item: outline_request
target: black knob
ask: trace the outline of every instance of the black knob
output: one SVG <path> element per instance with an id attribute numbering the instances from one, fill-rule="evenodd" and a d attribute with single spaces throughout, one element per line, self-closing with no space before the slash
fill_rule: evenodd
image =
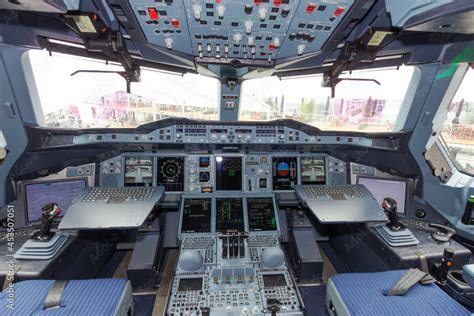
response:
<path id="1" fill-rule="evenodd" d="M 267 307 L 269 311 L 270 311 L 272 316 L 276 316 L 278 311 L 280 311 L 281 302 L 279 300 L 272 298 L 267 300 Z"/>
<path id="2" fill-rule="evenodd" d="M 210 316 L 210 308 L 208 307 L 203 307 L 202 309 L 201 307 L 201 312 L 202 316 Z"/>
<path id="3" fill-rule="evenodd" d="M 397 231 L 403 228 L 403 225 L 399 222 L 397 210 L 397 202 L 393 199 L 388 197 L 383 199 L 382 206 L 383 208 L 387 213 L 390 222 L 387 226 L 393 231 Z"/>

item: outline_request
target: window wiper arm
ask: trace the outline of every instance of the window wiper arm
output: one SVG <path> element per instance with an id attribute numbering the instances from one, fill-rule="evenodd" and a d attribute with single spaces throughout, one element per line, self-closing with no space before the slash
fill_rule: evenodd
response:
<path id="1" fill-rule="evenodd" d="M 123 77 L 126 81 L 126 89 L 127 93 L 131 94 L 131 85 L 132 79 L 128 72 L 124 71 L 117 71 L 99 70 L 76 70 L 75 72 L 71 73 L 71 76 L 74 76 L 79 73 L 112 73 L 117 74 Z"/>

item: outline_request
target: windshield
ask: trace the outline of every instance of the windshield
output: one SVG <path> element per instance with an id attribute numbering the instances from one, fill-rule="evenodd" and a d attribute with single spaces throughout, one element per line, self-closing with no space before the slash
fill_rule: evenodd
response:
<path id="1" fill-rule="evenodd" d="M 403 100 L 413 74 L 413 67 L 402 67 L 398 69 L 381 69 L 355 72 L 350 75 L 344 75 L 340 78 L 360 78 L 377 80 L 380 84 L 369 81 L 343 81 L 336 86 L 335 98 L 331 98 L 331 89 L 321 87 L 322 76 L 291 78 L 281 80 L 275 77 L 251 80 L 244 82 L 243 88 L 241 120 L 269 120 L 281 118 L 291 118 L 315 126 L 323 130 L 339 130 L 369 132 L 390 132 L 394 130 L 394 124 L 401 110 Z"/>
<path id="2" fill-rule="evenodd" d="M 55 54 L 51 56 L 45 51 L 32 50 L 29 55 L 41 104 L 43 110 L 45 125 L 51 127 L 80 128 L 97 128 L 136 127 L 143 124 L 169 117 L 182 117 L 213 120 L 218 119 L 218 99 L 219 83 L 217 79 L 192 74 L 180 75 L 161 72 L 142 68 L 141 75 L 142 81 L 131 85 L 131 94 L 126 93 L 126 80 L 116 73 L 81 73 L 71 76 L 76 70 L 90 70 L 123 71 L 121 66 L 106 64 L 102 61 L 76 57 L 68 55 Z"/>
<path id="3" fill-rule="evenodd" d="M 123 71 L 122 66 L 107 64 L 101 61 L 60 54 L 49 56 L 48 52 L 34 50 L 29 53 L 44 116 L 44 125 L 51 127 L 82 128 L 100 128 L 135 127 L 147 123 L 170 117 L 181 117 L 210 120 L 218 120 L 219 84 L 217 79 L 194 74 L 179 75 L 148 69 L 142 69 L 141 76 L 143 81 L 131 84 L 131 94 L 126 93 L 126 80 L 116 73 L 101 73 L 81 72 L 70 75 L 79 70 L 114 71 Z M 317 127 L 323 130 L 340 130 L 370 132 L 388 132 L 393 131 L 394 124 L 401 109 L 403 99 L 413 73 L 413 67 L 403 67 L 399 69 L 382 69 L 358 72 L 342 77 L 376 79 L 381 85 L 368 81 L 343 81 L 336 87 L 336 97 L 331 99 L 331 89 L 321 87 L 321 77 L 292 78 L 283 80 L 273 77 L 245 81 L 243 85 L 239 119 L 245 121 L 262 121 L 286 118 L 297 120 Z"/>
<path id="4" fill-rule="evenodd" d="M 447 150 L 452 160 L 459 170 L 474 176 L 474 93 L 473 89 L 474 83 L 474 69 L 469 69 L 466 74 L 453 99 L 448 109 L 448 113 L 440 134 L 441 142 Z"/>

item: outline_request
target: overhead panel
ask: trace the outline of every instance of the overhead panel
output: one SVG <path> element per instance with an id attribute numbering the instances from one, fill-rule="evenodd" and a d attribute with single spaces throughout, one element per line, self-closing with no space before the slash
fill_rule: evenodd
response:
<path id="1" fill-rule="evenodd" d="M 197 62 L 255 66 L 272 66 L 275 59 L 299 56 L 319 51 L 340 22 L 351 8 L 353 0 L 332 0 L 326 1 L 294 0 L 150 0 L 129 1 L 149 43 L 154 44 L 169 50 L 177 51 L 194 56 Z"/>

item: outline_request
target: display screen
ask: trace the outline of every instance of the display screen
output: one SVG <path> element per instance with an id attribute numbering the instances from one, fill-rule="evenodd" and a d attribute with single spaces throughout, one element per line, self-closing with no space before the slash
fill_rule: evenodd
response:
<path id="1" fill-rule="evenodd" d="M 380 178 L 367 177 L 359 176 L 357 179 L 357 183 L 365 186 L 373 195 L 381 207 L 384 198 L 389 197 L 393 199 L 397 202 L 397 213 L 405 213 L 405 207 L 407 188 L 407 182 L 402 180 L 396 180 Z"/>
<path id="2" fill-rule="evenodd" d="M 188 278 L 184 279 L 180 279 L 178 289 L 178 291 L 198 291 L 202 290 L 202 288 L 203 278 Z"/>
<path id="3" fill-rule="evenodd" d="M 199 157 L 199 167 L 202 168 L 208 168 L 210 165 L 210 158 L 208 157 Z"/>
<path id="4" fill-rule="evenodd" d="M 249 222 L 249 227 L 250 231 L 271 231 L 277 229 L 276 217 L 274 207 L 273 200 L 270 196 L 269 198 L 247 198 L 247 206 Z"/>
<path id="5" fill-rule="evenodd" d="M 163 157 L 157 159 L 157 186 L 165 186 L 165 191 L 184 191 L 184 157 Z"/>
<path id="6" fill-rule="evenodd" d="M 285 278 L 283 274 L 277 274 L 275 275 L 263 275 L 264 286 L 267 287 L 287 286 Z"/>
<path id="7" fill-rule="evenodd" d="M 153 176 L 153 162 L 151 158 L 127 157 L 125 160 L 125 186 L 152 186 Z"/>
<path id="8" fill-rule="evenodd" d="M 26 208 L 27 222 L 33 222 L 40 221 L 42 217 L 42 209 L 46 204 L 53 203 L 57 203 L 61 212 L 59 217 L 64 216 L 64 215 L 74 199 L 87 185 L 86 179 L 76 179 L 72 180 L 50 181 L 26 184 L 25 189 Z"/>
<path id="9" fill-rule="evenodd" d="M 325 159 L 323 158 L 305 157 L 301 159 L 301 184 L 326 184 Z"/>
<path id="10" fill-rule="evenodd" d="M 217 210 L 216 219 L 216 229 L 218 232 L 239 231 L 244 231 L 244 227 L 243 204 L 241 198 L 216 198 L 216 212 Z"/>
<path id="11" fill-rule="evenodd" d="M 242 190 L 242 157 L 216 157 L 216 190 Z"/>
<path id="12" fill-rule="evenodd" d="M 211 199 L 184 199 L 183 204 L 183 214 L 182 225 L 181 229 L 182 233 L 189 233 L 193 232 L 198 233 L 211 231 Z"/>
<path id="13" fill-rule="evenodd" d="M 273 187 L 273 190 L 293 190 L 295 185 L 297 184 L 297 157 L 273 157 L 272 160 Z"/>

